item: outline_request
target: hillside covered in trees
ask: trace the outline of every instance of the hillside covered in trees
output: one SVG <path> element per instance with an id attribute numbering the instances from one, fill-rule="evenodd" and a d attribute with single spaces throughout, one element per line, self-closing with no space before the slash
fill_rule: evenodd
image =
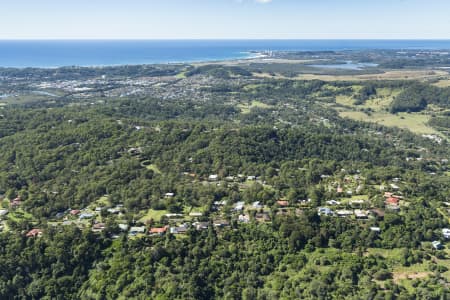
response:
<path id="1" fill-rule="evenodd" d="M 206 66 L 179 65 L 94 68 L 63 68 L 58 70 L 24 69 L 3 69 L 0 73 L 5 79 L 0 88 L 7 96 L 0 99 L 0 299 L 447 299 L 450 280 L 449 222 L 450 176 L 448 133 L 449 88 L 438 86 L 435 82 L 408 80 L 305 80 L 275 74 L 282 66 L 231 66 L 214 64 Z M 422 127 L 391 126 L 384 120 L 419 118 L 427 120 Z M 276 76 L 261 76 L 267 70 Z"/>

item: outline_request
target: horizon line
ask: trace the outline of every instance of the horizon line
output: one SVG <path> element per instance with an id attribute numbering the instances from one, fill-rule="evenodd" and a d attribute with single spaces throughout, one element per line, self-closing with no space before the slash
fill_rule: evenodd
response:
<path id="1" fill-rule="evenodd" d="M 359 41 L 357 40 L 366 41 L 450 41 L 450 38 L 423 38 L 419 37 L 417 38 L 0 38 L 0 41 L 209 41 L 240 41 L 238 40 L 247 41 L 262 41 L 267 40 L 284 41 L 303 41 L 322 41 L 333 40 L 340 41 L 338 40 L 346 41 L 344 40 Z"/>

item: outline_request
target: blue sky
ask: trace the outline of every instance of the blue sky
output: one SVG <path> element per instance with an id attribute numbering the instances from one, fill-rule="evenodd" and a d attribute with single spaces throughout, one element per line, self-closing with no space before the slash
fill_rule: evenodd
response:
<path id="1" fill-rule="evenodd" d="M 319 39 L 323 38 L 388 39 L 403 38 L 450 39 L 450 0 L 248 0 L 1 0 L 0 19 L 0 39 L 99 39 L 173 39 L 180 38 L 191 39 L 214 38 L 219 39 L 238 38 L 253 39 L 279 38 Z"/>

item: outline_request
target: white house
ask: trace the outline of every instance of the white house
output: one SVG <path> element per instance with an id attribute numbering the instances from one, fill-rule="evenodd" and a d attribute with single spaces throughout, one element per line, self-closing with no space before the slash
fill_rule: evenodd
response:
<path id="1" fill-rule="evenodd" d="M 211 174 L 213 175 L 209 175 L 208 180 L 211 181 L 217 181 L 218 179 L 218 175 L 216 174 Z"/>
<path id="2" fill-rule="evenodd" d="M 319 207 L 318 210 L 318 214 L 319 216 L 324 215 L 329 216 L 333 215 L 333 211 L 330 209 L 326 207 Z"/>
<path id="3" fill-rule="evenodd" d="M 250 216 L 248 215 L 239 215 L 238 219 L 240 223 L 241 222 L 244 223 L 248 223 L 250 220 Z"/>
<path id="4" fill-rule="evenodd" d="M 237 202 L 234 206 L 234 210 L 237 211 L 242 211 L 244 208 L 245 202 L 241 201 L 239 202 Z"/>
<path id="5" fill-rule="evenodd" d="M 446 228 L 445 228 L 441 230 L 443 231 L 442 232 L 444 236 L 446 239 L 450 239 L 450 229 Z"/>

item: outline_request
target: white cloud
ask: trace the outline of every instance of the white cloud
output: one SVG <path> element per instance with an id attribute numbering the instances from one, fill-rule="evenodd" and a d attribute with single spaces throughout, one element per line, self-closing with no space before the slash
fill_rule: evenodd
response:
<path id="1" fill-rule="evenodd" d="M 255 0 L 255 2 L 260 3 L 269 3 L 273 1 L 271 0 Z"/>

